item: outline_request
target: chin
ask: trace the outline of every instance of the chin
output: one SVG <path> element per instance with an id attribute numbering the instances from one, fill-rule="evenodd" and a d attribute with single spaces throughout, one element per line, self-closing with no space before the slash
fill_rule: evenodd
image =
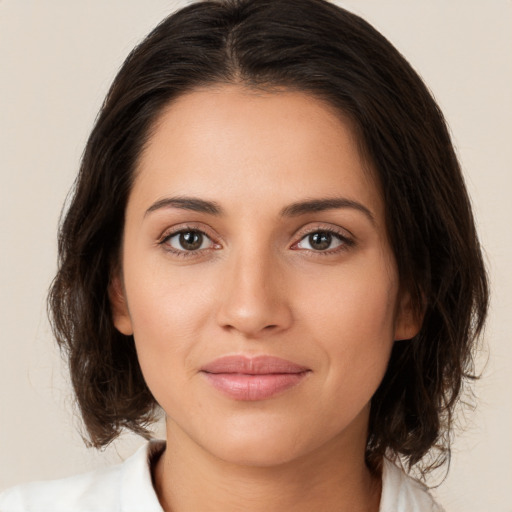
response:
<path id="1" fill-rule="evenodd" d="M 312 453 L 331 442 L 336 436 L 336 432 L 321 432 L 315 431 L 310 422 L 284 421 L 282 417 L 276 418 L 253 418 L 254 421 L 247 421 L 234 420 L 218 429 L 211 429 L 202 440 L 201 445 L 215 457 L 231 464 L 252 467 L 267 467 L 284 465 Z"/>
<path id="2" fill-rule="evenodd" d="M 257 467 L 265 468 L 281 466 L 300 458 L 304 450 L 289 438 L 279 438 L 271 437 L 264 439 L 260 438 L 256 439 L 239 439 L 227 442 L 220 447 L 217 440 L 216 446 L 212 449 L 213 455 L 227 463 L 236 465 L 256 468 Z"/>

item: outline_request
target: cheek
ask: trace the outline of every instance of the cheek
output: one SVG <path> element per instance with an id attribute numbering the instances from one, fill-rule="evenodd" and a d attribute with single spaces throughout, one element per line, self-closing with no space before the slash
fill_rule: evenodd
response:
<path id="1" fill-rule="evenodd" d="M 316 285 L 307 287 L 309 293 L 301 293 L 304 298 L 301 304 L 302 316 L 305 320 L 310 339 L 313 339 L 324 355 L 323 363 L 328 369 L 326 373 L 330 388 L 336 388 L 336 395 L 343 393 L 348 400 L 352 399 L 361 403 L 370 399 L 384 375 L 394 341 L 394 330 L 396 301 L 398 288 L 393 267 L 383 263 L 381 259 L 376 259 L 373 265 L 371 260 L 365 260 L 364 268 L 353 268 L 344 270 L 324 281 L 316 280 Z"/>
<path id="2" fill-rule="evenodd" d="M 340 335 L 344 339 L 351 338 L 362 343 L 383 341 L 393 336 L 398 285 L 396 272 L 388 258 L 377 254 L 374 256 L 355 261 L 353 265 L 333 269 L 332 273 L 318 274 L 303 282 L 304 287 L 300 294 L 303 298 L 302 304 L 305 317 L 316 318 L 317 327 L 329 330 L 328 340 Z"/>
<path id="3" fill-rule="evenodd" d="M 192 356 L 204 327 L 209 322 L 211 286 L 197 274 L 183 269 L 177 272 L 169 272 L 169 265 L 162 265 L 157 262 L 146 264 L 142 267 L 135 263 L 130 270 L 128 261 L 126 275 L 131 277 L 125 283 L 128 304 L 138 356 L 144 374 L 148 382 L 157 379 L 168 379 L 172 376 L 178 378 L 192 372 Z"/>

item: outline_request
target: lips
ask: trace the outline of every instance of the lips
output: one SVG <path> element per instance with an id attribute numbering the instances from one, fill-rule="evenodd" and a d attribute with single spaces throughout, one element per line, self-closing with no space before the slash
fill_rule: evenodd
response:
<path id="1" fill-rule="evenodd" d="M 209 383 L 217 390 L 231 398 L 237 400 L 254 401 L 268 399 L 297 385 L 310 373 L 310 369 L 287 360 L 270 356 L 247 357 L 243 356 L 227 356 L 215 360 L 202 367 L 201 372 Z"/>

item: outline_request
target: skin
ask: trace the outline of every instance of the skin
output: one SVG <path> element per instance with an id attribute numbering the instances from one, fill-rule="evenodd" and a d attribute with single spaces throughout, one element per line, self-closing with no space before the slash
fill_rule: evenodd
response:
<path id="1" fill-rule="evenodd" d="M 167 417 L 167 448 L 154 468 L 154 485 L 165 511 L 179 512 L 192 510 L 227 511 L 378 511 L 381 478 L 371 475 L 364 461 L 370 401 L 385 372 L 394 340 L 412 338 L 420 327 L 411 314 L 408 295 L 400 292 L 398 273 L 385 228 L 384 205 L 378 188 L 361 158 L 349 123 L 322 101 L 300 92 L 256 92 L 237 85 L 221 85 L 190 92 L 171 103 L 162 113 L 141 156 L 126 212 L 121 269 L 110 290 L 116 327 L 124 334 L 134 334 L 140 364 L 148 385 Z M 199 368 L 220 356 L 233 355 L 274 355 L 310 369 L 298 385 L 263 401 L 239 401 L 224 395 L 210 385 Z M 213 202 L 223 211 L 217 214 L 171 205 L 167 199 L 185 196 Z M 290 205 L 324 198 L 342 198 L 345 202 L 335 208 L 290 212 Z M 184 230 L 205 232 L 200 249 L 187 252 L 176 233 Z M 312 243 L 311 233 L 333 232 L 326 250 Z"/>

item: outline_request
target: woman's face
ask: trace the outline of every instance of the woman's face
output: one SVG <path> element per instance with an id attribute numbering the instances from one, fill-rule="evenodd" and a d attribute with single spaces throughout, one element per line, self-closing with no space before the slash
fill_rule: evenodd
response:
<path id="1" fill-rule="evenodd" d="M 253 465 L 279 464 L 321 450 L 364 450 L 370 400 L 383 377 L 394 340 L 414 336 L 417 327 L 410 316 L 407 298 L 400 296 L 396 265 L 386 234 L 383 201 L 369 171 L 364 169 L 350 126 L 323 102 L 300 92 L 261 93 L 234 86 L 221 86 L 190 92 L 170 104 L 162 113 L 141 156 L 127 208 L 122 253 L 122 272 L 111 291 L 116 327 L 125 334 L 133 334 L 142 371 L 152 393 L 167 415 L 167 434 L 224 460 Z"/>

